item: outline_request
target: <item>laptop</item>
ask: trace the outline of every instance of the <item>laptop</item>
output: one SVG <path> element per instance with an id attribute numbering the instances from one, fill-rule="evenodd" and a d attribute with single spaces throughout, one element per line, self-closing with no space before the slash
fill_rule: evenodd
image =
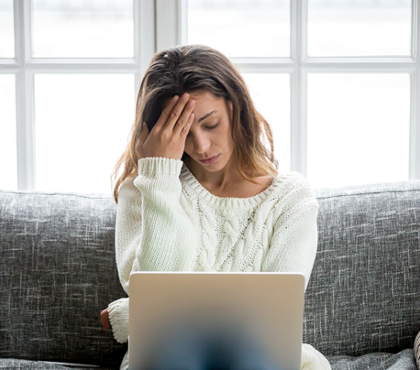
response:
<path id="1" fill-rule="evenodd" d="M 255 353 L 267 360 L 273 370 L 299 370 L 301 365 L 301 351 L 303 322 L 305 277 L 299 273 L 261 272 L 253 273 L 231 272 L 172 272 L 140 271 L 130 274 L 129 327 L 129 370 L 153 370 L 165 368 L 164 361 L 172 361 L 170 356 L 194 356 L 206 346 L 204 353 L 211 353 L 210 348 L 216 348 L 213 356 L 232 356 L 238 352 L 255 358 Z"/>

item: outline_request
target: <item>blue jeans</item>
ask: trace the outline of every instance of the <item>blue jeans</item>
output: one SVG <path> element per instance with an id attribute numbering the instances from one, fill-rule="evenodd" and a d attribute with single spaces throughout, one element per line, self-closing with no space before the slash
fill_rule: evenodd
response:
<path id="1" fill-rule="evenodd" d="M 148 370 L 262 370 L 281 370 L 279 367 L 274 365 L 254 343 L 250 341 L 248 337 L 240 333 L 208 331 L 188 330 L 183 329 L 168 335 L 162 344 L 161 348 L 156 355 L 149 363 Z"/>

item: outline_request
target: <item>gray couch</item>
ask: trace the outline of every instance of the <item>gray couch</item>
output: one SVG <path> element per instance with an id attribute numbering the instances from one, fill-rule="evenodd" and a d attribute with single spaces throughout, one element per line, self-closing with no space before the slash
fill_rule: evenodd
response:
<path id="1" fill-rule="evenodd" d="M 100 324 L 100 313 L 111 301 L 126 296 L 119 282 L 115 261 L 114 242 L 116 206 L 110 196 L 95 194 L 88 195 L 35 192 L 16 192 L 0 191 L 0 368 L 17 369 L 66 369 L 66 366 L 48 364 L 42 361 L 54 361 L 97 364 L 106 369 L 117 369 L 127 348 L 127 344 L 119 344 L 113 338 L 111 330 L 105 331 Z M 314 189 L 319 203 L 318 230 L 319 235 L 318 252 L 306 295 L 304 329 L 304 343 L 310 343 L 328 357 L 334 369 L 416 369 L 412 351 L 414 339 L 420 327 L 420 180 L 349 187 L 338 189 Z"/>

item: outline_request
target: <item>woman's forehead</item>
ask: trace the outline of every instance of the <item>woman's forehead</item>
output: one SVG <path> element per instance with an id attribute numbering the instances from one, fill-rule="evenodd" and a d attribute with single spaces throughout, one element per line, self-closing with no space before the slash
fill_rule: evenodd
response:
<path id="1" fill-rule="evenodd" d="M 195 103 L 196 108 L 198 106 L 218 106 L 223 105 L 224 101 L 224 99 L 222 98 L 218 98 L 211 93 L 209 92 L 193 92 L 189 93 L 188 91 L 189 96 L 190 94 L 190 99 L 194 100 L 196 104 Z M 169 97 L 164 100 L 163 104 L 163 108 L 165 108 L 169 103 L 172 98 L 173 97 Z"/>
<path id="2" fill-rule="evenodd" d="M 221 101 L 223 101 L 223 99 L 221 98 L 217 98 L 216 96 L 209 92 L 205 91 L 206 92 L 192 92 L 188 94 L 190 94 L 190 98 L 196 101 L 196 102 L 205 103 L 211 102 L 213 103 Z"/>

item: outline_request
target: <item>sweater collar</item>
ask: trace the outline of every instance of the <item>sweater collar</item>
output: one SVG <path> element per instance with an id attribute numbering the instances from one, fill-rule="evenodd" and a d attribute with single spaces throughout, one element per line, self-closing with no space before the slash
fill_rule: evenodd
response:
<path id="1" fill-rule="evenodd" d="M 182 167 L 180 177 L 182 184 L 189 193 L 193 193 L 202 201 L 217 208 L 249 208 L 254 207 L 260 204 L 272 194 L 273 194 L 282 182 L 280 180 L 280 176 L 282 178 L 286 175 L 280 175 L 278 177 L 274 177 L 270 186 L 263 191 L 254 196 L 245 198 L 227 197 L 219 197 L 214 195 L 204 188 L 184 163 Z"/>

